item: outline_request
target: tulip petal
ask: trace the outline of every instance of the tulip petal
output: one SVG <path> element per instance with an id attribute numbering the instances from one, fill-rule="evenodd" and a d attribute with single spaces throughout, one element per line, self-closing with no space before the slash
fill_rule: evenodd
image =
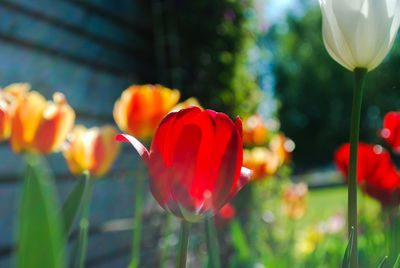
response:
<path id="1" fill-rule="evenodd" d="M 119 134 L 115 137 L 118 142 L 129 142 L 134 147 L 141 157 L 147 166 L 148 168 L 149 166 L 149 153 L 148 151 L 142 143 L 132 136 L 131 136 L 127 134 Z"/>
<path id="2" fill-rule="evenodd" d="M 202 111 L 197 107 L 190 107 L 182 110 L 178 112 L 172 112 L 167 115 L 162 121 L 159 126 L 153 139 L 150 151 L 150 155 L 155 148 L 160 152 L 163 157 L 165 163 L 169 166 L 172 165 L 173 153 L 175 146 L 178 141 L 179 135 L 186 123 L 190 121 L 194 117 L 198 115 Z"/>
<path id="3" fill-rule="evenodd" d="M 173 172 L 172 190 L 171 191 L 173 199 L 179 204 L 192 211 L 196 209 L 196 203 L 201 200 L 204 197 L 196 195 L 197 192 L 193 193 L 192 191 L 196 186 L 194 179 L 196 175 L 198 160 L 197 154 L 199 154 L 200 144 L 202 141 L 202 131 L 200 127 L 191 124 L 184 127 L 179 137 L 178 142 L 174 151 L 172 168 Z M 203 181 L 208 178 L 203 177 Z"/>
<path id="4" fill-rule="evenodd" d="M 238 132 L 240 135 L 241 139 L 243 139 L 243 126 L 242 121 L 238 115 L 235 122 L 235 126 L 238 131 Z"/>
<path id="5" fill-rule="evenodd" d="M 216 167 L 218 173 L 212 193 L 213 208 L 216 213 L 224 204 L 226 199 L 234 188 L 240 175 L 240 171 L 243 161 L 243 148 L 242 141 L 238 132 L 232 121 L 225 115 L 219 113 L 216 120 L 217 131 L 216 132 L 216 149 L 214 154 L 218 157 L 216 160 Z M 226 143 L 222 141 L 229 141 Z"/>
<path id="6" fill-rule="evenodd" d="M 245 184 L 249 182 L 253 174 L 253 171 L 245 167 L 242 167 L 241 170 L 239 178 L 235 186 L 232 190 L 227 199 L 225 203 L 226 203 L 233 199 L 234 196 L 242 189 Z"/>

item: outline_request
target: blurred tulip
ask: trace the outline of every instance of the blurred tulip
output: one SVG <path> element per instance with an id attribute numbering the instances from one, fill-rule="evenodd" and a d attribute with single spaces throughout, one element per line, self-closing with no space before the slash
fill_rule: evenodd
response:
<path id="1" fill-rule="evenodd" d="M 385 115 L 383 122 L 383 128 L 380 132 L 380 136 L 391 146 L 392 150 L 396 153 L 400 153 L 400 112 L 390 112 Z"/>
<path id="2" fill-rule="evenodd" d="M 357 176 L 358 184 L 364 185 L 368 179 L 375 171 L 378 165 L 382 165 L 387 166 L 388 163 L 390 163 L 390 156 L 388 152 L 378 145 L 370 145 L 360 142 L 358 148 L 358 153 Z M 348 174 L 349 164 L 349 159 L 350 145 L 347 143 L 343 145 L 335 152 L 334 157 L 335 164 L 338 170 L 347 181 Z"/>
<path id="3" fill-rule="evenodd" d="M 236 209 L 235 208 L 232 204 L 228 203 L 226 203 L 218 212 L 215 216 L 215 222 L 217 227 L 222 227 L 226 225 L 231 219 L 233 219 L 236 213 Z"/>
<path id="4" fill-rule="evenodd" d="M 167 114 L 161 123 L 153 139 L 150 152 L 137 140 L 133 137 L 128 135 L 118 135 L 117 139 L 121 141 L 130 142 L 139 153 L 149 169 L 150 177 L 150 186 L 153 196 L 162 207 L 182 219 L 189 221 L 199 221 L 208 210 L 215 215 L 223 205 L 230 201 L 243 186 L 250 179 L 252 172 L 242 166 L 243 159 L 242 125 L 239 117 L 234 124 L 227 115 L 209 110 L 202 111 L 196 106 Z"/>
<path id="5" fill-rule="evenodd" d="M 53 152 L 59 149 L 69 132 L 73 126 L 75 118 L 75 114 L 73 110 L 68 104 L 63 94 L 58 92 L 53 95 L 53 101 L 46 102 L 45 98 L 36 91 L 32 91 L 21 96 L 12 119 L 11 146 L 14 151 L 18 153 L 25 150 L 46 154 Z"/>
<path id="6" fill-rule="evenodd" d="M 89 171 L 90 175 L 97 176 L 102 176 L 110 169 L 118 154 L 119 150 L 119 144 L 114 140 L 117 133 L 116 128 L 109 126 L 103 126 L 101 129 L 96 127 L 88 129 L 80 125 L 73 128 L 68 139 L 68 143 L 63 153 L 71 172 L 76 175 L 81 174 L 86 171 Z"/>
<path id="7" fill-rule="evenodd" d="M 357 68 L 364 68 L 370 71 L 378 66 L 383 60 L 389 52 L 394 42 L 400 23 L 400 0 L 381 0 L 377 1 L 365 0 L 319 0 L 320 7 L 322 12 L 323 22 L 323 37 L 325 46 L 328 52 L 333 59 L 346 68 L 352 71 Z"/>
<path id="8" fill-rule="evenodd" d="M 317 228 L 313 227 L 308 227 L 305 231 L 301 236 L 299 240 L 296 244 L 296 253 L 299 253 L 303 255 L 308 255 L 314 252 L 319 243 L 323 240 L 324 234 L 320 232 Z"/>
<path id="9" fill-rule="evenodd" d="M 284 215 L 296 220 L 302 218 L 305 214 L 307 210 L 307 202 L 308 186 L 302 182 L 297 184 L 292 184 L 284 190 L 283 196 L 282 211 Z"/>
<path id="10" fill-rule="evenodd" d="M 389 153 L 380 146 L 378 145 L 369 145 L 360 143 L 358 149 L 359 158 L 358 160 L 357 167 L 358 183 L 367 194 L 381 202 L 381 204 L 385 206 L 398 205 L 400 202 L 400 176 L 396 169 L 395 165 L 391 162 Z M 335 152 L 335 163 L 338 170 L 347 180 L 349 156 L 349 144 L 344 144 Z"/>
<path id="11" fill-rule="evenodd" d="M 257 180 L 262 179 L 275 174 L 280 166 L 280 159 L 278 155 L 273 153 L 271 150 L 265 147 L 257 147 L 250 149 L 244 149 L 243 154 L 243 166 L 253 171 L 253 175 L 251 180 Z"/>
<path id="12" fill-rule="evenodd" d="M 202 110 L 204 110 L 204 108 L 202 107 L 197 99 L 193 97 L 190 98 L 184 101 L 179 103 L 174 107 L 170 110 L 173 111 L 178 111 L 182 109 L 188 108 L 194 106 L 200 108 Z"/>
<path id="13" fill-rule="evenodd" d="M 4 88 L 3 90 L 9 94 L 11 94 L 14 98 L 19 99 L 20 99 L 31 89 L 31 85 L 28 83 L 12 83 Z"/>
<path id="14" fill-rule="evenodd" d="M 122 131 L 134 136 L 141 140 L 145 140 L 151 138 L 154 134 L 163 117 L 177 104 L 180 94 L 178 90 L 172 90 L 160 85 L 132 85 L 122 93 L 121 98 L 117 100 L 114 106 L 113 116 L 116 123 Z"/>
<path id="15" fill-rule="evenodd" d="M 281 165 L 290 161 L 291 157 L 291 154 L 295 148 L 295 144 L 292 140 L 288 138 L 282 133 L 279 133 L 274 135 L 271 139 L 269 146 L 272 152 L 278 155 L 280 163 L 279 164 Z"/>
<path id="16" fill-rule="evenodd" d="M 15 83 L 8 86 L 2 90 L 0 88 L 0 141 L 8 139 L 11 135 L 11 131 L 12 117 L 14 113 L 19 100 L 30 88 L 30 85 L 26 83 Z"/>
<path id="17" fill-rule="evenodd" d="M 243 125 L 243 140 L 244 144 L 248 146 L 261 145 L 265 144 L 267 142 L 268 134 L 268 130 L 263 119 L 260 115 L 253 115 L 244 120 Z"/>

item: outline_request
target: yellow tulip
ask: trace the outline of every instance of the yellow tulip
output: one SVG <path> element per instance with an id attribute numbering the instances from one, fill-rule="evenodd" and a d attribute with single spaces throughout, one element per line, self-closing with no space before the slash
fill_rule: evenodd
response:
<path id="1" fill-rule="evenodd" d="M 83 172 L 87 171 L 94 176 L 102 176 L 110 169 L 118 154 L 119 150 L 119 143 L 116 142 L 115 137 L 117 134 L 117 130 L 111 126 L 103 126 L 101 129 L 96 127 L 88 129 L 80 125 L 75 127 L 70 134 L 67 145 L 63 153 L 71 172 L 76 175 L 82 174 Z"/>
<path id="2" fill-rule="evenodd" d="M 11 142 L 11 146 L 14 151 L 18 153 L 25 150 L 40 153 L 47 154 L 58 150 L 64 141 L 67 135 L 73 126 L 75 118 L 75 114 L 73 110 L 68 104 L 63 94 L 58 92 L 53 95 L 53 101 L 48 101 L 39 93 L 35 91 L 31 91 L 21 96 L 12 119 Z"/>

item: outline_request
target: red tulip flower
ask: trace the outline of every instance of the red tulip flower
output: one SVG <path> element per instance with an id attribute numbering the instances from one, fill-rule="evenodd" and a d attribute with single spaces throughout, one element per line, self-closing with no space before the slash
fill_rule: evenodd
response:
<path id="1" fill-rule="evenodd" d="M 400 112 L 390 112 L 385 115 L 383 122 L 383 128 L 380 133 L 380 136 L 391 146 L 392 150 L 396 153 L 400 153 Z"/>
<path id="2" fill-rule="evenodd" d="M 141 156 L 148 168 L 150 175 L 149 179 L 151 191 L 160 206 L 177 216 L 188 221 L 199 221 L 208 210 L 215 215 L 221 207 L 231 200 L 250 178 L 252 173 L 249 169 L 242 167 L 243 158 L 242 123 L 239 117 L 234 124 L 227 115 L 209 110 L 202 111 L 195 106 L 178 111 L 169 113 L 159 125 L 152 142 L 150 152 L 134 137 L 124 134 L 117 135 L 117 140 L 131 143 Z"/>
<path id="3" fill-rule="evenodd" d="M 395 166 L 390 159 L 390 154 L 379 145 L 371 145 L 360 143 L 358 149 L 357 178 L 358 183 L 367 194 L 381 202 L 383 206 L 398 205 L 400 202 L 400 176 Z M 347 181 L 348 172 L 349 152 L 349 144 L 343 144 L 336 152 L 334 157 L 337 169 L 344 175 Z"/>

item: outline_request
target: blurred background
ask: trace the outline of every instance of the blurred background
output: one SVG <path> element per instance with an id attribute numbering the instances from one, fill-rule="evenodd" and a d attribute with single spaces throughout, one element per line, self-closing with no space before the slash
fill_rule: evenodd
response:
<path id="1" fill-rule="evenodd" d="M 237 205 L 237 220 L 230 229 L 234 237 L 221 234 L 222 251 L 235 267 L 264 267 L 262 263 L 276 259 L 290 239 L 311 239 L 314 246 L 306 255 L 314 254 L 307 264 L 303 256 L 296 258 L 305 268 L 319 258 L 341 259 L 345 245 L 333 246 L 333 239 L 345 241 L 343 225 L 338 236 L 327 241 L 324 249 L 331 249 L 328 257 L 314 252 L 315 245 L 322 239 L 322 234 L 313 234 L 312 226 L 335 217 L 341 223 L 346 207 L 346 189 L 333 164 L 333 152 L 348 140 L 352 97 L 353 75 L 329 58 L 323 44 L 321 30 L 321 16 L 317 1 L 299 0 L 270 1 L 266 0 L 111 0 L 0 0 L 0 83 L 2 87 L 14 82 L 29 82 L 37 90 L 48 98 L 56 91 L 62 91 L 77 114 L 77 122 L 90 127 L 106 123 L 113 124 L 112 111 L 114 103 L 124 89 L 133 84 L 158 84 L 181 90 L 181 100 L 196 96 L 203 107 L 227 113 L 232 119 L 238 115 L 244 118 L 257 112 L 267 122 L 273 122 L 271 129 L 280 130 L 296 144 L 290 162 L 274 175 L 285 185 L 291 181 L 307 183 L 310 190 L 307 214 L 300 220 L 279 222 L 281 194 L 270 197 L 268 193 L 276 191 L 280 193 L 284 186 L 274 186 L 271 178 L 255 190 L 251 187 L 246 187 L 238 198 L 252 198 L 257 205 L 259 222 L 248 225 L 248 208 Z M 122 151 L 110 174 L 96 183 L 93 196 L 87 267 L 125 267 L 129 261 L 130 241 L 129 221 L 132 216 L 133 190 L 136 183 L 131 174 L 139 158 L 128 147 Z M 375 71 L 368 74 L 362 111 L 360 141 L 383 144 L 376 134 L 382 126 L 382 118 L 388 111 L 398 109 L 400 101 L 398 70 L 400 63 L 400 43 L 396 42 L 387 60 Z M 22 158 L 11 152 L 6 142 L 0 148 L 0 267 L 9 267 L 12 262 L 12 249 L 15 235 L 14 226 L 20 191 L 19 178 L 22 168 Z M 169 245 L 174 248 L 178 240 L 174 229 L 167 242 L 160 240 L 163 230 L 163 214 L 148 194 L 144 211 L 148 230 L 144 230 L 142 257 L 143 267 L 155 267 L 158 246 Z M 61 155 L 55 154 L 47 158 L 56 175 L 61 201 L 75 183 Z M 194 252 L 188 257 L 194 267 L 200 266 L 204 257 Z M 191 247 L 202 246 L 200 232 L 191 239 Z M 377 203 L 363 196 L 372 212 L 380 210 Z M 259 242 L 262 237 L 275 243 L 276 250 Z M 267 233 L 254 239 L 255 226 Z M 288 229 L 299 230 L 297 236 L 285 237 Z M 226 237 L 235 246 L 226 246 L 223 241 Z M 270 234 L 271 230 L 277 231 L 278 239 Z M 250 249 L 260 245 L 256 253 Z"/>

